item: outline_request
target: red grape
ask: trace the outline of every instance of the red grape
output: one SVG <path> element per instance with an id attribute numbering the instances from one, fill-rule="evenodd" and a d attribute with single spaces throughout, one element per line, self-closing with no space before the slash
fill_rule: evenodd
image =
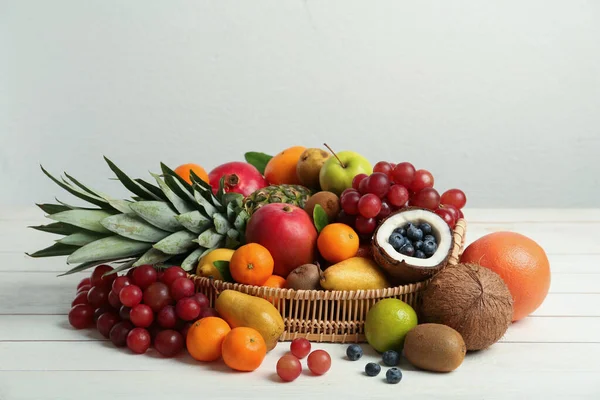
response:
<path id="1" fill-rule="evenodd" d="M 415 177 L 415 168 L 412 163 L 407 162 L 398 163 L 394 168 L 392 172 L 392 179 L 395 184 L 401 185 L 407 188 L 411 185 Z"/>
<path id="2" fill-rule="evenodd" d="M 173 304 L 173 300 L 170 294 L 169 289 L 166 282 L 176 275 L 174 273 L 170 273 L 167 279 L 164 283 L 162 282 L 155 282 L 150 285 L 144 292 L 143 297 L 143 302 L 152 308 L 153 312 L 157 312 L 165 306 L 171 304 Z M 177 267 L 170 267 L 165 273 L 165 277 L 167 277 L 167 272 L 172 268 L 181 268 Z M 174 280 L 174 279 L 170 281 L 171 284 Z"/>
<path id="3" fill-rule="evenodd" d="M 183 349 L 184 345 L 184 339 L 181 333 L 177 331 L 173 330 L 164 330 L 159 332 L 156 336 L 154 340 L 154 345 L 157 351 L 162 355 L 166 357 L 171 357 L 176 355 Z"/>
<path id="4" fill-rule="evenodd" d="M 113 326 L 120 322 L 118 315 L 113 312 L 105 312 L 99 317 L 96 323 L 97 330 L 101 333 L 104 337 L 109 338 L 109 333 Z"/>
<path id="5" fill-rule="evenodd" d="M 377 216 L 381 210 L 381 199 L 377 195 L 370 193 L 363 195 L 360 199 L 358 203 L 358 210 L 361 216 L 368 218 L 373 218 Z"/>
<path id="6" fill-rule="evenodd" d="M 110 289 L 110 286 L 117 276 L 117 274 L 112 274 L 104 276 L 103 275 L 115 269 L 108 265 L 98 265 L 94 270 L 91 275 L 90 280 L 92 286 L 108 286 Z"/>
<path id="7" fill-rule="evenodd" d="M 358 192 L 362 195 L 367 194 L 368 192 L 368 183 L 367 179 L 369 178 L 364 178 L 360 183 L 358 187 Z"/>
<path id="8" fill-rule="evenodd" d="M 87 278 L 83 278 L 78 284 L 77 287 L 77 291 L 79 291 L 80 290 L 82 286 L 89 285 L 91 288 L 91 278 L 89 277 L 85 277 Z"/>
<path id="9" fill-rule="evenodd" d="M 142 354 L 146 352 L 150 346 L 151 341 L 151 337 L 149 332 L 143 328 L 137 327 L 129 331 L 126 339 L 126 343 L 128 348 L 133 352 L 137 354 Z"/>
<path id="10" fill-rule="evenodd" d="M 150 265 L 143 265 L 134 269 L 132 276 L 132 283 L 139 287 L 143 290 L 147 288 L 151 284 L 157 281 L 157 271 Z"/>
<path id="11" fill-rule="evenodd" d="M 371 175 L 367 178 L 367 189 L 369 193 L 374 194 L 380 198 L 385 197 L 390 187 L 390 182 L 389 177 L 385 174 L 380 172 L 376 172 Z"/>
<path id="12" fill-rule="evenodd" d="M 192 327 L 193 323 L 189 322 L 186 322 L 179 330 L 183 338 L 185 344 L 187 336 L 187 334 L 190 328 Z"/>
<path id="13" fill-rule="evenodd" d="M 458 209 L 459 217 L 459 219 L 463 219 L 464 217 L 464 215 L 462 209 Z"/>
<path id="14" fill-rule="evenodd" d="M 207 308 L 209 307 L 210 303 L 209 299 L 208 298 L 205 294 L 199 292 L 194 294 L 194 297 L 197 301 L 202 309 Z"/>
<path id="15" fill-rule="evenodd" d="M 109 333 L 109 337 L 112 343 L 117 347 L 124 347 L 127 341 L 127 337 L 130 331 L 134 328 L 133 324 L 129 321 L 121 321 L 114 325 L 111 329 Z"/>
<path id="16" fill-rule="evenodd" d="M 425 188 L 420 191 L 414 194 L 409 203 L 412 206 L 419 207 L 431 210 L 435 210 L 439 207 L 440 203 L 440 198 L 439 194 L 436 189 L 430 188 Z"/>
<path id="17" fill-rule="evenodd" d="M 114 291 L 116 295 L 119 295 L 122 288 L 131 284 L 131 280 L 126 276 L 120 276 L 114 280 L 112 284 L 112 291 Z"/>
<path id="18" fill-rule="evenodd" d="M 139 287 L 135 285 L 128 285 L 122 289 L 119 295 L 119 298 L 122 304 L 128 307 L 132 307 L 138 304 L 142 301 L 143 293 Z"/>
<path id="19" fill-rule="evenodd" d="M 108 305 L 105 305 L 95 309 L 93 317 L 94 323 L 96 323 L 100 316 L 105 313 L 108 312 L 114 312 L 118 311 L 112 308 L 112 307 Z"/>
<path id="20" fill-rule="evenodd" d="M 94 309 L 104 305 L 108 304 L 108 299 L 109 287 L 105 286 L 94 286 L 89 290 L 87 294 L 87 298 L 88 302 Z"/>
<path id="21" fill-rule="evenodd" d="M 381 220 L 385 218 L 391 214 L 392 209 L 387 200 L 383 200 L 381 203 L 381 209 L 379 213 L 376 217 L 377 220 Z"/>
<path id="22" fill-rule="evenodd" d="M 342 208 L 345 213 L 349 215 L 357 215 L 359 211 L 358 210 L 358 203 L 361 197 L 361 195 L 357 192 L 351 192 L 341 197 L 340 202 Z"/>
<path id="23" fill-rule="evenodd" d="M 278 361 L 276 366 L 277 374 L 283 381 L 288 382 L 294 381 L 295 379 L 299 377 L 302 371 L 302 366 L 298 358 L 290 354 L 288 354 L 281 357 Z"/>
<path id="24" fill-rule="evenodd" d="M 119 297 L 119 295 L 113 290 L 111 290 L 108 295 L 108 303 L 114 308 L 120 308 L 122 304 L 121 303 Z"/>
<path id="25" fill-rule="evenodd" d="M 367 235 L 370 234 L 375 230 L 376 226 L 376 219 L 374 218 L 366 218 L 361 215 L 360 215 L 356 218 L 355 229 L 359 234 Z"/>
<path id="26" fill-rule="evenodd" d="M 154 314 L 151 308 L 144 304 L 139 304 L 131 308 L 130 315 L 130 319 L 133 324 L 138 327 L 146 328 L 150 326 L 154 319 Z"/>
<path id="27" fill-rule="evenodd" d="M 414 181 L 407 188 L 414 193 L 418 192 L 426 188 L 432 188 L 434 185 L 434 177 L 429 171 L 422 169 L 415 171 Z"/>
<path id="28" fill-rule="evenodd" d="M 391 164 L 385 161 L 381 161 L 376 163 L 373 169 L 373 172 L 378 172 L 383 173 L 389 176 L 390 176 L 391 173 L 393 168 Z"/>
<path id="29" fill-rule="evenodd" d="M 444 221 L 451 227 L 449 228 L 454 228 L 455 224 L 455 220 L 451 212 L 444 208 L 440 208 L 436 210 L 435 209 L 435 213 L 444 219 Z"/>
<path id="30" fill-rule="evenodd" d="M 167 305 L 160 310 L 157 314 L 156 319 L 159 325 L 164 328 L 172 328 L 176 326 L 177 320 L 177 316 L 175 311 L 175 307 L 171 305 Z"/>
<path id="31" fill-rule="evenodd" d="M 305 358 L 310 352 L 311 348 L 311 344 L 307 339 L 303 338 L 297 338 L 292 341 L 290 345 L 290 350 L 293 355 L 299 359 Z"/>
<path id="32" fill-rule="evenodd" d="M 366 179 L 368 176 L 367 174 L 361 173 L 356 175 L 355 175 L 352 181 L 352 188 L 356 190 L 359 190 L 359 186 L 362 180 Z"/>
<path id="33" fill-rule="evenodd" d="M 185 271 L 180 267 L 176 266 L 172 266 L 164 270 L 162 278 L 162 283 L 167 284 L 165 285 L 169 286 L 178 278 L 183 277 L 187 277 L 187 275 Z"/>
<path id="34" fill-rule="evenodd" d="M 467 201 L 465 193 L 459 189 L 450 189 L 442 194 L 441 199 L 441 203 L 445 205 L 451 205 L 455 207 L 460 210 L 465 206 Z"/>
<path id="35" fill-rule="evenodd" d="M 89 291 L 81 291 L 83 292 L 79 292 L 74 299 L 71 304 L 71 308 L 72 307 L 78 304 L 89 304 L 89 302 L 87 298 L 88 292 Z"/>
<path id="36" fill-rule="evenodd" d="M 86 292 L 90 290 L 92 286 L 88 284 L 89 285 L 84 285 L 78 288 L 77 293 L 78 294 L 85 291 Z"/>
<path id="37" fill-rule="evenodd" d="M 207 317 L 213 316 L 215 317 L 219 317 L 219 315 L 217 311 L 213 308 L 207 307 L 203 308 L 202 309 L 198 318 L 201 319 Z"/>
<path id="38" fill-rule="evenodd" d="M 91 305 L 83 304 L 78 304 L 71 308 L 68 314 L 68 318 L 69 322 L 74 328 L 79 329 L 83 329 L 89 327 L 93 324 L 93 320 L 94 310 Z"/>
<path id="39" fill-rule="evenodd" d="M 460 214 L 458 209 L 454 206 L 450 205 L 441 204 L 440 207 L 446 210 L 451 213 L 453 217 L 455 222 L 460 218 Z"/>
<path id="40" fill-rule="evenodd" d="M 326 351 L 322 350 L 316 350 L 311 353 L 308 357 L 307 362 L 308 368 L 316 375 L 322 375 L 326 373 L 330 369 L 331 363 L 331 357 Z"/>
<path id="41" fill-rule="evenodd" d="M 171 295 L 175 301 L 177 301 L 183 298 L 193 296 L 195 292 L 195 286 L 192 280 L 185 278 L 177 278 L 170 286 L 170 291 Z"/>
<path id="42" fill-rule="evenodd" d="M 387 194 L 387 199 L 390 204 L 395 207 L 402 207 L 406 204 L 409 199 L 409 193 L 407 189 L 403 186 L 398 184 L 394 184 L 396 185 L 391 186 Z"/>
<path id="43" fill-rule="evenodd" d="M 119 315 L 122 320 L 130 320 L 130 314 L 131 308 L 123 305 L 123 306 L 120 307 L 119 311 Z"/>
<path id="44" fill-rule="evenodd" d="M 351 227 L 354 227 L 356 218 L 356 216 L 347 214 L 345 211 L 341 211 L 338 215 L 336 220 L 337 222 L 345 224 Z"/>
<path id="45" fill-rule="evenodd" d="M 178 317 L 185 321 L 191 321 L 195 319 L 199 316 L 201 309 L 200 304 L 192 297 L 187 297 L 179 300 L 176 305 L 176 313 Z"/>
<path id="46" fill-rule="evenodd" d="M 348 193 L 354 192 L 358 193 L 358 191 L 352 188 L 348 188 L 346 189 L 341 193 L 340 198 L 341 200 L 341 196 L 342 197 Z"/>

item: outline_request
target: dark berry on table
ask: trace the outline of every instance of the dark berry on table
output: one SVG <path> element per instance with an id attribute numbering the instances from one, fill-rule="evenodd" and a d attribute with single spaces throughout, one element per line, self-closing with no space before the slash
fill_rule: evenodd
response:
<path id="1" fill-rule="evenodd" d="M 423 245 L 422 251 L 423 251 L 426 256 L 432 256 L 435 252 L 437 250 L 437 246 L 434 242 L 430 241 L 425 241 Z"/>
<path id="2" fill-rule="evenodd" d="M 419 230 L 420 228 L 424 235 L 428 235 L 432 233 L 432 228 L 430 224 L 425 222 L 419 225 Z"/>
<path id="3" fill-rule="evenodd" d="M 406 237 L 411 240 L 414 241 L 422 240 L 423 238 L 423 234 L 422 230 L 418 228 L 414 225 L 412 225 L 408 228 L 407 232 Z"/>
<path id="4" fill-rule="evenodd" d="M 381 366 L 380 365 L 376 363 L 371 362 L 366 364 L 365 369 L 365 373 L 369 376 L 373 377 L 378 375 L 379 374 L 381 370 Z"/>
<path id="5" fill-rule="evenodd" d="M 432 235 L 425 235 L 424 239 L 423 237 L 423 242 L 428 241 L 432 241 L 430 242 L 436 243 L 436 240 L 434 236 Z"/>
<path id="6" fill-rule="evenodd" d="M 406 240 L 403 236 L 402 236 L 398 234 L 394 233 L 390 236 L 389 241 L 390 245 L 397 251 L 405 244 Z"/>
<path id="7" fill-rule="evenodd" d="M 395 367 L 391 367 L 386 373 L 386 381 L 391 384 L 396 384 L 400 382 L 402 378 L 402 373 L 399 368 Z"/>
<path id="8" fill-rule="evenodd" d="M 424 242 L 422 240 L 418 240 L 413 243 L 413 245 L 415 248 L 415 250 L 421 250 Z"/>
<path id="9" fill-rule="evenodd" d="M 395 366 L 399 365 L 400 357 L 399 353 L 393 350 L 388 350 L 383 353 L 382 358 L 383 362 L 388 366 Z"/>
<path id="10" fill-rule="evenodd" d="M 407 256 L 412 257 L 414 254 L 415 250 L 412 244 L 408 243 L 406 244 L 405 244 L 401 247 L 399 252 Z"/>
<path id="11" fill-rule="evenodd" d="M 414 254 L 415 259 L 416 258 L 420 258 L 423 259 L 428 258 L 422 250 L 416 250 Z"/>
<path id="12" fill-rule="evenodd" d="M 349 360 L 354 361 L 358 360 L 359 359 L 363 356 L 363 351 L 361 347 L 361 346 L 354 344 L 349 346 L 348 347 L 346 353 L 348 357 Z"/>
<path id="13" fill-rule="evenodd" d="M 397 233 L 402 236 L 406 236 L 406 228 L 402 227 L 400 228 L 398 228 L 394 229 L 393 233 Z"/>

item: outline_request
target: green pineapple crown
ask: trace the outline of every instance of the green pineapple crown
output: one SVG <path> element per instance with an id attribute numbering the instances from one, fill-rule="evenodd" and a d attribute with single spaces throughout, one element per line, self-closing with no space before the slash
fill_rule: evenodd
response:
<path id="1" fill-rule="evenodd" d="M 139 179 L 131 179 L 111 161 L 104 157 L 119 181 L 134 195 L 131 200 L 116 199 L 88 187 L 66 173 L 66 178 L 57 179 L 41 167 L 42 171 L 59 186 L 76 197 L 96 207 L 88 208 L 69 205 L 57 199 L 57 204 L 37 204 L 54 223 L 30 227 L 34 229 L 63 236 L 52 245 L 29 255 L 33 257 L 67 256 L 67 264 L 78 264 L 62 275 L 72 274 L 105 263 L 118 263 L 113 272 L 123 271 L 136 266 L 148 264 L 159 266 L 180 265 L 186 272 L 194 269 L 200 257 L 216 248 L 223 247 L 235 249 L 245 243 L 244 231 L 249 215 L 243 206 L 244 195 L 236 193 L 225 193 L 223 178 L 217 191 L 214 195 L 212 187 L 190 170 L 190 184 L 161 162 L 162 174 L 151 174 L 158 185 Z"/>

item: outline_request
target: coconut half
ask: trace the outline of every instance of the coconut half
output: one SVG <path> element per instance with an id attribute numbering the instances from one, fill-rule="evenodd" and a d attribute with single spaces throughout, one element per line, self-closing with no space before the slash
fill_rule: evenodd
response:
<path id="1" fill-rule="evenodd" d="M 374 260 L 380 265 L 397 284 L 405 284 L 418 282 L 428 279 L 445 266 L 453 248 L 453 237 L 450 226 L 439 216 L 430 210 L 410 207 L 398 211 L 387 217 L 377 228 L 373 236 L 372 247 Z M 395 229 L 410 223 L 417 225 L 426 222 L 432 226 L 432 234 L 436 239 L 438 247 L 434 254 L 428 258 L 419 258 L 407 256 L 396 251 L 389 242 L 389 237 Z"/>

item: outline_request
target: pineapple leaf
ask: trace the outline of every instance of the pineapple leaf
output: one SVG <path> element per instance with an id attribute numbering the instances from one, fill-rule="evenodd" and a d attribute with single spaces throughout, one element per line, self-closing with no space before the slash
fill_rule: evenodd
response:
<path id="1" fill-rule="evenodd" d="M 185 190 L 176 178 L 167 175 L 163 177 L 163 180 L 172 191 L 183 200 L 189 200 L 190 202 L 194 202 L 193 196 Z"/>
<path id="2" fill-rule="evenodd" d="M 206 216 L 212 218 L 214 214 L 218 212 L 218 210 L 197 190 L 194 191 L 195 198 L 198 204 L 201 206 L 204 211 Z"/>
<path id="3" fill-rule="evenodd" d="M 148 264 L 153 265 L 163 262 L 167 260 L 172 257 L 172 255 L 164 253 L 154 248 L 151 248 L 147 251 L 141 256 L 138 260 L 133 263 L 133 267 L 135 267 Z"/>
<path id="4" fill-rule="evenodd" d="M 134 259 L 135 260 L 130 260 L 125 262 L 111 271 L 106 272 L 103 276 L 114 274 L 130 269 L 135 266 L 134 264 L 136 260 Z"/>
<path id="5" fill-rule="evenodd" d="M 64 183 L 57 179 L 42 167 L 41 166 L 42 172 L 62 188 L 70 193 L 75 196 L 90 203 L 98 206 L 103 208 L 110 207 L 107 202 L 103 200 L 82 191 Z"/>
<path id="6" fill-rule="evenodd" d="M 116 259 L 137 256 L 151 247 L 151 243 L 142 242 L 118 236 L 110 236 L 95 241 L 79 248 L 67 258 L 67 263 L 70 264 L 110 259 Z"/>
<path id="7" fill-rule="evenodd" d="M 220 203 L 223 203 L 223 197 L 226 193 L 224 184 L 225 180 L 225 176 L 226 175 L 222 176 L 219 182 L 219 187 L 217 191 L 216 197 Z"/>
<path id="8" fill-rule="evenodd" d="M 26 254 L 31 257 L 37 258 L 46 257 L 60 256 L 69 255 L 76 251 L 80 247 L 76 246 L 58 243 L 53 244 L 53 245 L 41 250 L 35 252 L 31 254 L 27 253 Z"/>
<path id="9" fill-rule="evenodd" d="M 232 227 L 232 226 L 225 216 L 223 216 L 223 215 L 218 213 L 213 215 L 214 227 L 215 225 L 215 231 L 220 234 L 226 234 Z"/>
<path id="10" fill-rule="evenodd" d="M 169 232 L 164 231 L 146 222 L 136 215 L 134 214 L 118 214 L 109 217 L 102 220 L 102 226 L 106 228 L 109 231 L 130 239 L 138 241 L 153 243 L 161 240 L 169 235 Z"/>
<path id="11" fill-rule="evenodd" d="M 199 177 L 192 169 L 190 172 L 191 182 L 192 180 L 193 184 L 199 186 L 205 190 L 211 192 L 212 194 L 212 186 Z"/>
<path id="12" fill-rule="evenodd" d="M 239 247 L 241 243 L 240 238 L 242 237 L 241 236 L 240 232 L 234 229 L 230 229 L 227 233 L 225 248 L 235 249 Z"/>
<path id="13" fill-rule="evenodd" d="M 156 200 L 155 196 L 142 187 L 128 176 L 121 170 L 110 160 L 106 157 L 104 157 L 105 161 L 106 161 L 110 168 L 125 187 L 134 194 L 146 200 Z"/>
<path id="14" fill-rule="evenodd" d="M 208 248 L 214 247 L 220 244 L 224 238 L 224 235 L 217 233 L 214 229 L 210 229 L 205 231 L 199 235 L 196 241 L 199 245 L 203 247 Z"/>
<path id="15" fill-rule="evenodd" d="M 229 204 L 233 203 L 235 207 L 242 207 L 243 205 L 244 197 L 242 194 L 231 192 L 224 194 L 222 201 L 222 203 L 226 208 Z"/>
<path id="16" fill-rule="evenodd" d="M 99 239 L 105 237 L 105 235 L 89 232 L 78 232 L 71 234 L 60 239 L 55 242 L 67 245 L 71 245 L 80 247 Z"/>
<path id="17" fill-rule="evenodd" d="M 178 180 L 181 184 L 190 194 L 193 193 L 193 189 L 191 185 L 171 169 L 168 166 L 161 162 L 161 169 L 163 173 L 164 176 L 171 176 Z"/>
<path id="18" fill-rule="evenodd" d="M 64 235 L 68 235 L 82 231 L 82 229 L 73 225 L 61 222 L 55 222 L 45 225 L 33 226 L 29 226 L 29 228 L 48 233 Z"/>
<path id="19" fill-rule="evenodd" d="M 200 257 L 207 249 L 203 248 L 204 247 L 199 247 L 189 254 L 184 260 L 181 265 L 181 268 L 188 272 L 193 270 L 197 265 Z"/>
<path id="20" fill-rule="evenodd" d="M 153 245 L 154 248 L 168 254 L 184 254 L 192 248 L 197 245 L 192 241 L 196 236 L 195 234 L 186 230 L 181 230 L 170 235 Z"/>
<path id="21" fill-rule="evenodd" d="M 67 203 L 62 201 L 55 197 L 55 200 L 61 205 L 66 207 L 71 210 L 98 210 L 98 208 L 89 208 L 71 205 Z M 112 212 L 113 210 L 109 207 L 102 207 L 103 210 L 108 212 Z"/>
<path id="22" fill-rule="evenodd" d="M 88 188 L 66 172 L 64 172 L 64 175 L 77 186 L 92 195 L 101 198 L 104 197 L 97 192 Z M 64 183 L 68 184 L 68 181 Z"/>
<path id="23" fill-rule="evenodd" d="M 244 210 L 242 210 L 237 216 L 234 222 L 234 226 L 238 231 L 242 231 L 245 229 L 247 221 L 249 218 L 249 214 Z"/>
<path id="24" fill-rule="evenodd" d="M 159 198 L 164 201 L 168 201 L 168 199 L 165 195 L 160 189 L 160 188 L 145 181 L 139 178 L 134 179 L 134 180 L 148 191 L 152 193 Z"/>
<path id="25" fill-rule="evenodd" d="M 197 234 L 199 234 L 203 232 L 207 229 L 212 226 L 211 220 L 204 216 L 198 210 L 178 215 L 176 218 L 185 228 Z"/>
<path id="26" fill-rule="evenodd" d="M 90 268 L 95 266 L 109 262 L 115 260 L 97 260 L 99 261 L 94 261 L 82 263 L 61 274 L 58 275 L 58 277 L 64 276 L 79 272 Z"/>
<path id="27" fill-rule="evenodd" d="M 235 210 L 235 206 L 233 203 L 229 203 L 226 208 L 226 213 L 228 220 L 232 222 L 235 220 L 236 214 Z"/>
<path id="28" fill-rule="evenodd" d="M 168 185 L 163 181 L 159 175 L 153 174 L 152 175 L 156 180 L 159 186 L 163 192 L 168 198 L 171 203 L 179 213 L 186 213 L 194 210 L 192 207 L 180 197 L 172 191 Z"/>
<path id="29" fill-rule="evenodd" d="M 104 210 L 69 210 L 47 216 L 53 220 L 70 224 L 88 230 L 101 233 L 109 233 L 110 231 L 105 228 L 101 223 L 103 219 L 114 215 Z"/>
<path id="30" fill-rule="evenodd" d="M 105 199 L 111 206 L 117 210 L 122 213 L 130 213 L 131 211 L 130 205 L 134 203 L 128 200 L 114 199 L 106 197 L 105 198 Z"/>
<path id="31" fill-rule="evenodd" d="M 177 220 L 177 215 L 167 203 L 160 201 L 140 201 L 142 202 L 131 203 L 130 209 L 147 222 L 163 230 L 170 232 L 175 232 L 181 229 L 182 225 Z"/>
<path id="32" fill-rule="evenodd" d="M 260 152 L 246 152 L 244 156 L 246 161 L 258 169 L 261 174 L 264 174 L 266 166 L 272 157 L 270 155 Z"/>
<path id="33" fill-rule="evenodd" d="M 49 214 L 60 213 L 58 212 L 66 211 L 70 209 L 68 206 L 52 204 L 44 204 L 36 203 L 36 205 L 46 213 Z"/>

